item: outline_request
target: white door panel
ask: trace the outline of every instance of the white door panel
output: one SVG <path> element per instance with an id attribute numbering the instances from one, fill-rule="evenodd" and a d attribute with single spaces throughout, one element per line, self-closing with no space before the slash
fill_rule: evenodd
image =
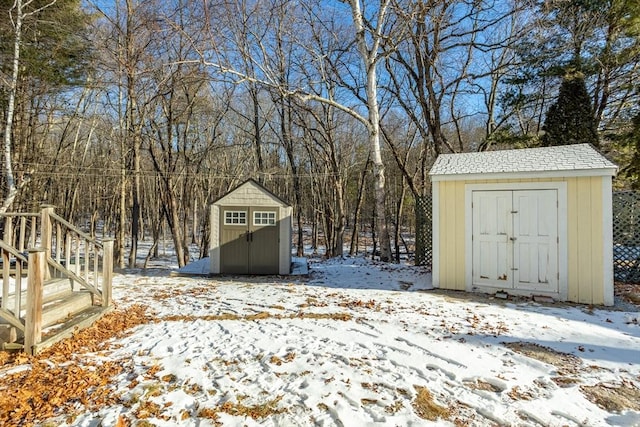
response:
<path id="1" fill-rule="evenodd" d="M 557 190 L 536 190 L 534 191 L 514 191 L 514 202 L 513 206 L 514 214 L 513 222 L 514 252 L 514 288 L 519 289 L 552 292 L 558 292 L 558 229 Z"/>
<path id="2" fill-rule="evenodd" d="M 473 191 L 472 196 L 472 277 L 473 285 L 488 286 L 503 289 L 515 289 L 550 292 L 558 292 L 558 214 L 556 190 L 517 190 L 513 191 Z"/>
<path id="3" fill-rule="evenodd" d="M 509 216 L 512 199 L 511 191 L 494 191 L 492 192 L 473 192 L 473 199 L 473 283 L 479 285 L 491 285 L 497 282 L 502 283 L 508 281 L 510 276 L 509 265 L 511 261 L 511 256 L 509 248 L 509 237 L 512 225 Z"/>

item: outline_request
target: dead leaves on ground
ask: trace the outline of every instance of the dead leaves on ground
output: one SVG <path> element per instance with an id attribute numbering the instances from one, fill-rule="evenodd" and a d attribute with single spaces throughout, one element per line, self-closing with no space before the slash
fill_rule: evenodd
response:
<path id="1" fill-rule="evenodd" d="M 104 361 L 85 358 L 79 360 L 76 355 L 102 351 L 104 342 L 111 338 L 123 336 L 128 330 L 140 324 L 152 322 L 154 318 L 146 314 L 146 307 L 135 305 L 126 310 L 112 312 L 106 315 L 92 326 L 76 333 L 70 338 L 60 342 L 34 357 L 21 353 L 4 353 L 0 361 L 2 367 L 7 373 L 0 378 L 0 424 L 4 426 L 21 425 L 30 425 L 37 421 L 61 415 L 71 416 L 78 411 L 79 405 L 85 408 L 92 409 L 111 404 L 118 401 L 119 396 L 112 391 L 111 380 L 126 369 L 127 361 Z"/>
<path id="2" fill-rule="evenodd" d="M 242 403 L 244 396 L 238 396 L 236 403 L 228 401 L 213 408 L 202 408 L 197 413 L 197 417 L 209 419 L 213 421 L 215 425 L 222 425 L 219 421 L 219 416 L 220 412 L 229 414 L 233 416 L 249 417 L 255 420 L 260 420 L 268 417 L 272 415 L 276 415 L 288 412 L 286 408 L 277 407 L 283 396 L 279 396 L 266 402 L 253 405 L 246 405 Z M 184 415 L 185 418 L 191 415 Z"/>
<path id="3" fill-rule="evenodd" d="M 282 398 L 282 396 L 275 397 L 276 398 L 261 404 L 259 404 L 248 406 L 241 403 L 233 403 L 229 401 L 226 402 L 217 408 L 218 412 L 224 412 L 234 416 L 241 416 L 250 417 L 255 420 L 262 419 L 272 415 L 281 414 L 287 412 L 287 408 L 281 408 L 277 407 L 278 403 Z"/>
<path id="4" fill-rule="evenodd" d="M 279 357 L 275 355 L 271 356 L 270 360 L 269 360 L 271 364 L 276 364 L 274 365 L 280 366 L 284 363 L 288 363 L 293 361 L 296 357 L 296 353 L 292 352 L 288 352 L 283 358 L 279 358 Z"/>

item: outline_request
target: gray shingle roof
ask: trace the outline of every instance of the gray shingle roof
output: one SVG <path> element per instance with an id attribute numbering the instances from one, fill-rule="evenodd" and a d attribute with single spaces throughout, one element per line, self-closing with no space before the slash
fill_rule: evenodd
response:
<path id="1" fill-rule="evenodd" d="M 429 173 L 430 176 L 481 174 L 510 173 L 523 173 L 577 171 L 599 170 L 608 172 L 607 175 L 613 175 L 617 169 L 616 165 L 609 161 L 589 144 L 575 144 L 570 145 L 547 147 L 453 154 L 442 154 L 436 160 Z"/>

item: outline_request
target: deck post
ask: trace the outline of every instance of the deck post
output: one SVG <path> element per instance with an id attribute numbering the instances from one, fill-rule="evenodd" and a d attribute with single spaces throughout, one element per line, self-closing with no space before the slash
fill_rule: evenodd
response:
<path id="1" fill-rule="evenodd" d="M 41 247 L 45 253 L 46 259 L 51 257 L 52 241 L 53 228 L 52 227 L 51 217 L 50 214 L 54 213 L 55 207 L 52 205 L 41 205 Z M 51 275 L 47 268 L 47 270 L 45 273 L 44 280 L 49 279 Z"/>
<path id="2" fill-rule="evenodd" d="M 41 205 L 41 247 L 50 257 L 50 252 L 52 244 L 52 224 L 50 214 L 54 212 L 55 207 L 52 205 Z"/>
<path id="3" fill-rule="evenodd" d="M 3 283 L 2 296 L 2 301 L 0 305 L 3 308 L 7 309 L 7 302 L 9 294 L 10 270 L 10 253 L 4 250 L 1 250 L 2 262 L 2 279 Z M 8 216 L 4 216 L 4 232 L 3 239 L 6 244 L 11 245 L 12 225 L 12 218 Z"/>
<path id="4" fill-rule="evenodd" d="M 11 246 L 13 246 L 13 221 L 11 217 L 7 216 L 6 218 L 5 216 L 4 230 L 4 234 L 3 238 L 4 242 Z"/>
<path id="5" fill-rule="evenodd" d="M 40 343 L 42 336 L 43 293 L 46 261 L 44 248 L 37 248 L 33 249 L 29 249 L 28 260 L 27 295 L 24 340 L 24 350 L 29 354 L 34 355 L 34 346 Z"/>
<path id="6" fill-rule="evenodd" d="M 105 239 L 103 242 L 103 276 L 102 291 L 103 295 L 102 302 L 103 307 L 109 307 L 112 303 L 112 289 L 113 267 L 113 255 L 114 239 Z"/>

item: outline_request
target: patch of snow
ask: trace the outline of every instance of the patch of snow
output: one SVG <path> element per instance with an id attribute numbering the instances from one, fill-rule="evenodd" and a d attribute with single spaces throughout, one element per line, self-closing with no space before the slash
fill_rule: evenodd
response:
<path id="1" fill-rule="evenodd" d="M 226 402 L 251 406 L 272 402 L 281 411 L 259 420 L 220 412 L 218 421 L 225 425 L 350 426 L 426 425 L 413 406 L 418 387 L 426 387 L 438 404 L 452 411 L 448 420 L 439 420 L 436 424 L 482 426 L 494 423 L 505 425 L 639 425 L 640 411 L 608 412 L 588 400 L 579 388 L 602 383 L 640 385 L 640 326 L 628 319 L 637 319 L 638 313 L 559 304 L 545 305 L 529 302 L 498 301 L 442 291 L 414 292 L 431 289 L 431 275 L 420 267 L 373 262 L 361 257 L 310 261 L 310 277 L 167 277 L 167 271 L 151 270 L 142 275 L 137 270 L 115 275 L 113 296 L 120 310 L 132 304 L 146 304 L 160 321 L 136 327 L 130 336 L 112 342 L 109 358 L 130 361 L 131 370 L 115 380 L 114 390 L 130 400 L 81 415 L 65 426 L 114 425 L 121 414 L 134 421 L 139 402 L 150 401 L 162 407 L 162 416 L 146 420 L 156 426 L 191 426 L 212 425 L 213 421 L 198 417 L 199 410 L 219 408 Z M 531 342 L 576 357 L 578 366 L 557 366 L 517 353 L 504 343 Z M 159 366 L 159 371 L 147 374 L 151 366 Z M 183 320 L 170 320 L 175 315 L 184 316 Z"/>

